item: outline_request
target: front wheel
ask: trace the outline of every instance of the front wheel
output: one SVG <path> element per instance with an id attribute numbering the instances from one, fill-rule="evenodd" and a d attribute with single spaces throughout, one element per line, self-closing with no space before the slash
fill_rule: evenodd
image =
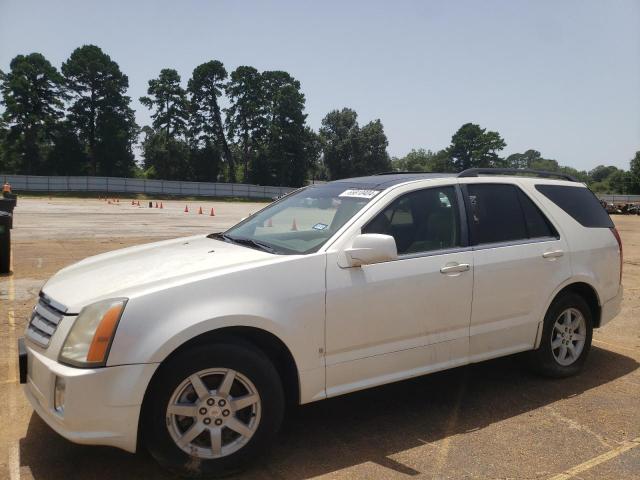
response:
<path id="1" fill-rule="evenodd" d="M 165 365 L 154 380 L 144 406 L 143 417 L 143 439 L 152 456 L 162 465 L 182 475 L 191 477 L 224 475 L 239 469 L 264 452 L 271 443 L 281 423 L 284 410 L 284 394 L 278 373 L 267 357 L 260 351 L 244 345 L 220 343 L 198 347 L 180 354 Z"/>
<path id="2" fill-rule="evenodd" d="M 530 354 L 530 364 L 538 372 L 551 377 L 568 377 L 576 374 L 582 369 L 591 346 L 593 327 L 593 322 L 591 310 L 585 300 L 577 294 L 568 293 L 554 300 L 545 317 L 540 347 Z"/>

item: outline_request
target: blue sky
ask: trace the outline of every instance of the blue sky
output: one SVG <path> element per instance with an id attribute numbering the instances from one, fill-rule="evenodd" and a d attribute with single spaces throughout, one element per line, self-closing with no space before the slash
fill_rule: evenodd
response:
<path id="1" fill-rule="evenodd" d="M 585 170 L 602 163 L 626 168 L 635 151 L 640 149 L 640 0 L 480 1 L 250 1 L 178 1 L 0 0 L 0 69 L 7 70 L 11 58 L 20 53 L 41 52 L 58 68 L 76 47 L 89 43 L 98 45 L 113 58 L 130 78 L 130 94 L 141 126 L 149 122 L 149 113 L 137 100 L 146 93 L 147 81 L 166 67 L 177 68 L 185 84 L 195 65 L 211 59 L 220 59 L 230 71 L 240 65 L 252 65 L 261 70 L 283 69 L 301 81 L 307 101 L 308 122 L 316 130 L 327 111 L 347 106 L 357 110 L 361 124 L 380 117 L 388 137 L 390 155 L 402 156 L 412 148 L 440 149 L 448 145 L 452 134 L 464 123 L 473 122 L 500 133 L 507 143 L 505 154 L 536 148 L 546 157 Z"/>

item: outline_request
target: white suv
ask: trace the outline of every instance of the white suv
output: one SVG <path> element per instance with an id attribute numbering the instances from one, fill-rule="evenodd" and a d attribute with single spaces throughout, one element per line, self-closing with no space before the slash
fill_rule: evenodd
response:
<path id="1" fill-rule="evenodd" d="M 529 176 L 487 175 L 508 171 L 471 170 L 458 174 L 389 174 L 342 180 L 300 189 L 237 224 L 225 233 L 163 241 L 95 256 L 61 270 L 45 284 L 20 347 L 21 381 L 36 412 L 58 433 L 77 443 L 111 445 L 133 452 L 143 444 L 162 465 L 192 476 L 227 473 L 246 464 L 273 441 L 287 404 L 302 404 L 440 370 L 525 351 L 533 368 L 556 377 L 572 375 L 581 369 L 589 352 L 593 329 L 602 326 L 620 312 L 622 245 L 613 224 L 593 194 L 581 182 L 550 179 L 548 174 Z"/>

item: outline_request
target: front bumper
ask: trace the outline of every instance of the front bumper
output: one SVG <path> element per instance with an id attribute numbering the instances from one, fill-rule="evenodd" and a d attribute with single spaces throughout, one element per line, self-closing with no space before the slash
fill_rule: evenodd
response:
<path id="1" fill-rule="evenodd" d="M 624 289 L 622 285 L 620 285 L 617 295 L 603 304 L 601 308 L 601 312 L 600 327 L 604 326 L 607 323 L 617 316 L 620 312 L 623 298 Z"/>
<path id="2" fill-rule="evenodd" d="M 136 448 L 140 410 L 145 391 L 158 364 L 139 364 L 90 369 L 83 369 L 65 366 L 36 351 L 27 344 L 26 349 L 27 358 L 25 394 L 36 412 L 51 428 L 70 441 L 82 444 L 114 446 L 130 452 L 135 452 Z M 54 407 L 54 393 L 56 377 L 64 379 L 66 385 L 63 412 L 57 412 Z"/>

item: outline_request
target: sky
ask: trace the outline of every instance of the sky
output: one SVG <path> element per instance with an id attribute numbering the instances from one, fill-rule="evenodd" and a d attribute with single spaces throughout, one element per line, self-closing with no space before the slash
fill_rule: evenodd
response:
<path id="1" fill-rule="evenodd" d="M 506 141 L 505 155 L 533 148 L 563 164 L 588 170 L 601 163 L 626 168 L 635 152 L 640 149 L 640 0 L 376 1 L 240 1 L 0 0 L 0 69 L 7 71 L 14 55 L 41 52 L 58 68 L 74 49 L 84 44 L 97 44 L 118 63 L 130 82 L 129 94 L 140 125 L 149 124 L 149 112 L 137 99 L 146 93 L 148 80 L 157 76 L 162 68 L 176 68 L 185 86 L 195 66 L 213 58 L 222 61 L 229 72 L 241 65 L 250 65 L 262 70 L 286 70 L 301 82 L 310 126 L 317 130 L 328 111 L 349 107 L 356 111 L 361 125 L 380 117 L 389 141 L 389 154 L 402 157 L 413 148 L 438 150 L 449 145 L 453 132 L 469 121 L 499 132 Z"/>

